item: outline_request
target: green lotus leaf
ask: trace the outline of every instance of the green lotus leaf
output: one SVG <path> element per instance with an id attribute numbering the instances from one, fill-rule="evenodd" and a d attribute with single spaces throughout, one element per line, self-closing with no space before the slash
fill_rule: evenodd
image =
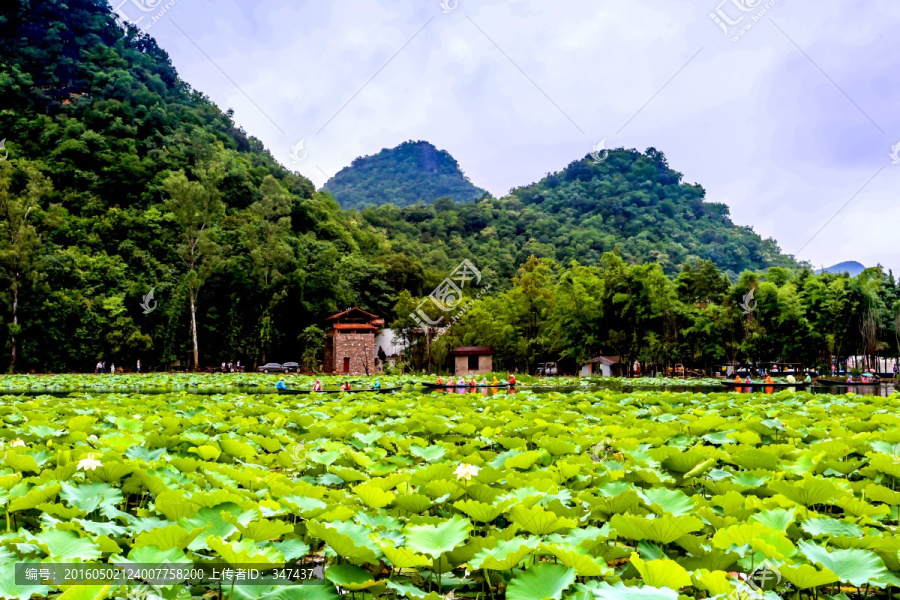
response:
<path id="1" fill-rule="evenodd" d="M 52 529 L 43 531 L 35 536 L 35 540 L 40 548 L 49 555 L 51 559 L 57 559 L 72 560 L 77 559 L 88 561 L 101 557 L 101 549 L 88 538 L 82 538 L 76 532 Z"/>
<path id="2" fill-rule="evenodd" d="M 191 447 L 189 451 L 196 454 L 206 461 L 215 462 L 221 455 L 222 451 L 211 445 L 206 444 L 196 447 Z"/>
<path id="3" fill-rule="evenodd" d="M 865 487 L 865 495 L 870 501 L 880 502 L 894 506 L 900 506 L 900 492 L 896 492 L 886 487 L 873 483 Z"/>
<path id="4" fill-rule="evenodd" d="M 786 532 L 788 527 L 794 522 L 796 509 L 772 509 L 754 514 L 750 516 L 750 522 L 757 522 L 778 532 Z"/>
<path id="5" fill-rule="evenodd" d="M 272 543 L 271 545 L 278 551 L 282 553 L 286 561 L 290 563 L 302 557 L 307 556 L 310 552 L 310 546 L 300 539 L 294 538 Z"/>
<path id="6" fill-rule="evenodd" d="M 674 516 L 679 516 L 692 513 L 695 509 L 692 500 L 685 493 L 680 490 L 673 490 L 662 488 L 643 490 L 640 495 L 651 509 L 659 515 L 670 514 Z"/>
<path id="7" fill-rule="evenodd" d="M 804 564 L 795 566 L 786 564 L 780 566 L 779 570 L 783 577 L 798 589 L 808 589 L 830 584 L 839 581 L 839 577 L 833 572 L 827 568 L 820 571 L 809 565 Z"/>
<path id="8" fill-rule="evenodd" d="M 386 586 L 409 600 L 442 600 L 443 597 L 435 592 L 425 592 L 409 584 L 390 580 L 386 582 Z"/>
<path id="9" fill-rule="evenodd" d="M 711 572 L 704 569 L 700 569 L 691 574 L 691 578 L 696 588 L 709 592 L 710 596 L 717 596 L 721 595 L 726 596 L 734 589 L 728 575 L 725 571 L 715 570 Z"/>
<path id="10" fill-rule="evenodd" d="M 545 544 L 540 548 L 556 557 L 559 563 L 567 567 L 575 569 L 577 576 L 584 577 L 595 577 L 608 575 L 612 573 L 605 561 L 596 559 L 588 554 L 584 548 L 551 544 Z"/>
<path id="11" fill-rule="evenodd" d="M 529 470 L 541 457 L 541 453 L 537 451 L 527 451 L 505 459 L 503 466 L 507 469 L 512 469 Z"/>
<path id="12" fill-rule="evenodd" d="M 13 512 L 32 509 L 56 497 L 62 489 L 61 485 L 57 483 L 52 483 L 47 485 L 33 488 L 23 496 L 12 500 L 9 504 L 7 510 Z"/>
<path id="13" fill-rule="evenodd" d="M 459 501 L 453 504 L 454 508 L 465 514 L 475 521 L 482 523 L 489 523 L 504 513 L 509 506 L 509 503 L 503 502 L 490 504 L 471 500 Z"/>
<path id="14" fill-rule="evenodd" d="M 800 527 L 812 537 L 817 537 L 823 535 L 834 537 L 842 536 L 857 537 L 863 537 L 863 532 L 862 528 L 855 524 L 827 517 L 807 519 L 801 522 Z"/>
<path id="15" fill-rule="evenodd" d="M 848 582 L 858 587 L 868 583 L 877 587 L 884 587 L 878 580 L 887 574 L 883 561 L 874 553 L 867 550 L 857 549 L 836 550 L 830 553 L 825 547 L 801 540 L 798 545 L 801 552 L 811 561 L 831 571 L 842 581 Z"/>
<path id="16" fill-rule="evenodd" d="M 379 543 L 378 545 L 388 562 L 398 569 L 407 569 L 430 566 L 432 563 L 431 559 L 425 555 L 417 554 L 411 550 L 403 547 L 398 547 L 394 545 L 385 543 Z"/>
<path id="17" fill-rule="evenodd" d="M 825 504 L 836 498 L 839 490 L 835 484 L 825 479 L 806 476 L 802 481 L 779 481 L 768 484 L 771 490 L 784 496 L 796 503 L 806 507 L 818 504 Z"/>
<path id="18" fill-rule="evenodd" d="M 5 461 L 4 459 L 5 465 L 18 472 L 28 472 L 39 473 L 41 469 L 35 459 L 31 456 L 27 454 L 14 451 L 10 449 L 6 451 Z"/>
<path id="19" fill-rule="evenodd" d="M 223 438 L 217 441 L 223 452 L 235 458 L 244 460 L 256 456 L 256 450 L 250 445 L 245 442 L 230 438 Z"/>
<path id="20" fill-rule="evenodd" d="M 578 525 L 574 520 L 557 516 L 556 514 L 539 506 L 529 509 L 519 504 L 508 511 L 510 521 L 518 525 L 523 529 L 535 535 L 545 535 L 554 533 L 558 531 L 572 529 Z"/>
<path id="21" fill-rule="evenodd" d="M 406 545 L 415 551 L 436 558 L 445 552 L 449 552 L 458 546 L 464 543 L 472 526 L 471 522 L 457 515 L 448 520 L 443 521 L 436 525 L 423 525 L 407 527 L 406 533 Z"/>
<path id="22" fill-rule="evenodd" d="M 575 581 L 576 575 L 575 570 L 564 566 L 545 563 L 541 563 L 531 567 L 511 581 L 507 589 L 506 600 L 560 600 L 568 587 Z"/>
<path id="23" fill-rule="evenodd" d="M 617 515 L 611 517 L 610 524 L 618 536 L 638 541 L 647 540 L 662 544 L 669 544 L 686 534 L 703 529 L 703 523 L 698 518 L 691 516 L 672 517 L 668 515 L 651 519 L 629 515 Z"/>
<path id="24" fill-rule="evenodd" d="M 393 493 L 387 492 L 374 485 L 361 484 L 354 487 L 353 491 L 360 500 L 369 507 L 376 510 L 388 506 L 396 497 Z"/>
<path id="25" fill-rule="evenodd" d="M 176 524 L 154 529 L 140 534 L 135 537 L 133 547 L 152 546 L 159 548 L 161 550 L 167 550 L 171 548 L 175 548 L 182 550 L 186 549 L 196 538 L 210 527 L 209 524 L 205 527 L 193 529 L 189 531 Z"/>
<path id="26" fill-rule="evenodd" d="M 219 554 L 224 561 L 233 566 L 237 566 L 249 564 L 257 565 L 261 568 L 270 568 L 283 565 L 285 561 L 284 556 L 274 547 L 263 548 L 257 545 L 251 540 L 244 540 L 233 542 L 228 542 L 215 536 L 208 536 L 205 541 L 208 547 Z"/>
<path id="27" fill-rule="evenodd" d="M 189 544 L 188 549 L 196 551 L 206 549 L 207 545 L 206 540 L 209 535 L 224 539 L 228 539 L 231 535 L 237 531 L 236 527 L 225 518 L 223 513 L 238 517 L 239 522 L 246 525 L 259 515 L 254 511 L 243 512 L 237 505 L 230 503 L 225 503 L 218 506 L 202 508 L 189 518 L 183 518 L 178 521 L 178 525 L 187 530 L 191 530 L 199 528 L 208 530 L 204 532 L 206 535 L 198 537 Z"/>
<path id="28" fill-rule="evenodd" d="M 428 462 L 434 462 L 443 457 L 446 453 L 446 448 L 440 445 L 431 445 L 424 448 L 417 445 L 411 445 L 409 448 L 410 453 Z"/>
<path id="29" fill-rule="evenodd" d="M 275 586 L 269 591 L 258 597 L 261 600 L 340 600 L 341 597 L 331 581 L 324 585 L 311 585 Z M 244 586 L 234 586 L 234 589 L 236 589 Z"/>
<path id="30" fill-rule="evenodd" d="M 510 570 L 516 566 L 526 557 L 530 555 L 537 549 L 538 545 L 537 541 L 519 538 L 499 542 L 495 546 L 483 549 L 476 553 L 468 565 L 473 569 L 482 569 L 504 571 Z"/>
<path id="31" fill-rule="evenodd" d="M 427 496 L 419 494 L 398 495 L 394 501 L 394 506 L 411 513 L 420 513 L 428 509 L 432 506 L 432 502 Z"/>
<path id="32" fill-rule="evenodd" d="M 368 589 L 382 584 L 375 580 L 371 573 L 355 565 L 343 564 L 329 566 L 325 572 L 325 577 L 338 586 L 353 592 Z"/>
<path id="33" fill-rule="evenodd" d="M 189 499 L 182 490 L 168 490 L 156 496 L 154 503 L 154 507 L 156 511 L 162 514 L 170 521 L 177 521 L 183 518 L 189 518 L 198 511 L 200 507 Z"/>
<path id="34" fill-rule="evenodd" d="M 161 549 L 154 546 L 144 546 L 132 548 L 128 555 L 127 559 L 119 555 L 110 557 L 110 562 L 117 565 L 134 564 L 162 564 L 166 563 L 183 564 L 191 562 L 188 559 L 182 549 L 176 548 Z"/>
<path id="35" fill-rule="evenodd" d="M 368 546 L 372 543 L 369 539 L 368 533 L 353 529 L 343 532 L 338 531 L 332 524 L 324 524 L 309 520 L 307 527 L 310 534 L 323 541 L 331 547 L 334 552 L 340 556 L 361 561 L 365 563 L 376 563 L 379 555 Z"/>
<path id="36" fill-rule="evenodd" d="M 692 582 L 689 574 L 683 567 L 673 560 L 664 559 L 644 561 L 638 554 L 634 553 L 631 556 L 631 562 L 639 572 L 643 581 L 648 585 L 654 587 L 666 587 L 675 589 L 690 586 Z"/>
<path id="37" fill-rule="evenodd" d="M 235 517 L 226 514 L 222 517 L 236 527 L 242 536 L 257 542 L 275 540 L 280 538 L 287 534 L 293 533 L 294 528 L 291 524 L 278 520 L 270 520 L 264 519 L 256 520 L 244 525 Z"/>

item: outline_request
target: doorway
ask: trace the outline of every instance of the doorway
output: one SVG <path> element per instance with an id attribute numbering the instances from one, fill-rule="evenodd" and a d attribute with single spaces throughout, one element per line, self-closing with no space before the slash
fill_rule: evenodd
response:
<path id="1" fill-rule="evenodd" d="M 349 374 L 350 370 L 350 358 L 348 357 L 344 357 L 343 360 L 343 373 L 345 374 Z"/>

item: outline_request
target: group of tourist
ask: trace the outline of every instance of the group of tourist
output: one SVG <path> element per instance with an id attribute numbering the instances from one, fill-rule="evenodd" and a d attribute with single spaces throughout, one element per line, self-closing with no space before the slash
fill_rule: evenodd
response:
<path id="1" fill-rule="evenodd" d="M 461 375 L 455 380 L 451 375 L 445 383 L 444 378 L 439 375 L 436 380 L 436 385 L 451 387 L 474 387 L 478 386 L 487 387 L 498 387 L 500 382 L 495 375 L 490 385 L 484 375 L 479 383 L 474 376 L 467 382 L 465 377 Z M 512 387 L 516 385 L 516 379 L 514 374 L 508 374 L 507 386 Z"/>
<path id="2" fill-rule="evenodd" d="M 234 362 L 229 361 L 227 362 L 221 362 L 221 371 L 224 373 L 229 373 L 240 372 L 243 370 L 240 364 L 240 361 Z"/>

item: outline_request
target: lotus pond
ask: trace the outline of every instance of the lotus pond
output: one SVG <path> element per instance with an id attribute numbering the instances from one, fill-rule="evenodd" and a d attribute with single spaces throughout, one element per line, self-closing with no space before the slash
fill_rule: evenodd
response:
<path id="1" fill-rule="evenodd" d="M 493 395 L 403 392 L 387 395 L 356 393 L 325 398 L 266 394 L 70 394 L 64 397 L 0 395 L 4 462 L 0 472 L 0 505 L 4 506 L 6 527 L 0 538 L 0 598 L 137 598 L 334 599 L 341 598 L 474 599 L 673 600 L 695 598 L 890 598 L 900 583 L 900 490 L 900 394 L 888 397 L 847 395 L 621 392 L 607 390 Z M 203 563 L 316 566 L 325 576 L 304 585 L 275 585 L 265 581 L 225 587 L 207 584 L 59 586 L 47 581 L 26 585 L 15 582 L 15 564 L 79 563 L 127 564 Z"/>

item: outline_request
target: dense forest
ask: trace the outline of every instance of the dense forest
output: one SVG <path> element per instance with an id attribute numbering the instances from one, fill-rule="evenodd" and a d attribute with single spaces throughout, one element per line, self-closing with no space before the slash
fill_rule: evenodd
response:
<path id="1" fill-rule="evenodd" d="M 762 273 L 746 271 L 733 284 L 710 260 L 687 261 L 673 281 L 657 263 L 629 265 L 614 253 L 607 253 L 594 267 L 573 262 L 564 266 L 550 260 L 531 257 L 519 269 L 509 290 L 475 299 L 473 289 L 459 310 L 437 327 L 453 322 L 449 330 L 432 329 L 427 341 L 411 315 L 421 300 L 404 295 L 398 306 L 397 335 L 412 346 L 405 358 L 411 368 L 447 367 L 449 350 L 460 345 L 489 345 L 495 348 L 495 367 L 531 371 L 537 363 L 557 360 L 565 371 L 573 374 L 579 362 L 600 355 L 619 356 L 630 371 L 636 362 L 644 373 L 662 371 L 678 363 L 710 375 L 726 363 L 761 364 L 780 362 L 829 369 L 834 356 L 840 363 L 850 356 L 864 356 L 872 369 L 881 366 L 880 359 L 900 357 L 900 282 L 880 268 L 869 268 L 853 278 L 846 274 L 815 274 L 809 269 L 770 268 Z M 431 322 L 443 315 L 427 301 L 424 306 Z"/>
<path id="2" fill-rule="evenodd" d="M 179 360 L 184 367 L 238 359 L 249 365 L 267 360 L 292 360 L 316 350 L 324 317 L 355 304 L 402 326 L 408 300 L 426 296 L 464 257 L 479 266 L 493 290 L 484 303 L 502 303 L 522 285 L 521 269 L 546 264 L 555 274 L 573 268 L 603 271 L 615 255 L 625 271 L 656 273 L 671 286 L 682 265 L 712 261 L 729 280 L 739 282 L 767 269 L 784 268 L 792 281 L 798 266 L 770 241 L 731 223 L 725 205 L 705 202 L 703 188 L 683 183 L 660 151 L 616 150 L 601 164 L 586 158 L 500 199 L 474 194 L 467 203 L 444 197 L 427 204 L 368 206 L 359 211 L 341 209 L 329 191 L 317 191 L 309 180 L 280 166 L 259 141 L 235 126 L 230 111 L 224 112 L 178 77 L 166 53 L 150 37 L 117 23 L 104 0 L 0 0 L 0 133 L 10 154 L 0 164 L 0 319 L 4 370 L 39 371 L 90 370 L 99 359 L 160 368 Z M 556 353 L 561 346 L 516 335 L 507 343 L 528 346 L 529 350 L 503 350 L 510 364 L 525 364 L 538 355 Z M 453 158 L 438 152 L 433 164 L 460 174 Z M 471 323 L 460 323 L 459 339 L 479 338 Z M 422 182 L 415 200 L 430 200 L 429 183 Z M 516 316 L 493 313 L 497 327 Z M 598 334 L 591 349 L 608 343 L 607 336 Z M 484 328 L 484 343 L 501 344 Z M 353 180 L 359 161 L 343 174 Z M 413 158 L 421 143 L 406 144 Z"/>
<path id="3" fill-rule="evenodd" d="M 468 202 L 484 197 L 487 193 L 470 182 L 461 170 L 458 163 L 448 152 L 438 149 L 426 141 L 409 141 L 389 149 L 385 149 L 371 156 L 358 157 L 347 167 L 338 172 L 322 188 L 331 192 L 336 201 L 345 209 L 357 209 L 390 203 L 397 206 L 407 206 L 421 202 L 427 204 L 441 197 L 447 197 L 456 202 Z"/>

